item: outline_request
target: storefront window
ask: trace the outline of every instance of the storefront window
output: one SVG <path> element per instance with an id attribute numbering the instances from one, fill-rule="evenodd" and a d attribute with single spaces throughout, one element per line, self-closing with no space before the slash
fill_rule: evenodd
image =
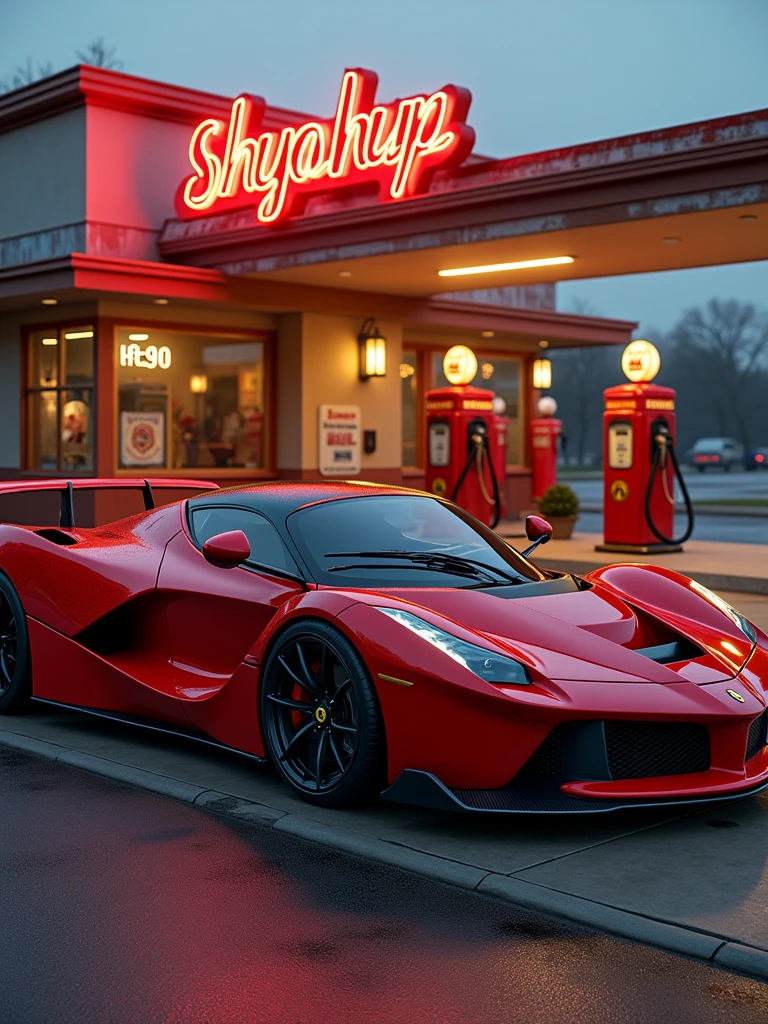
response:
<path id="1" fill-rule="evenodd" d="M 496 396 L 503 398 L 506 404 L 505 414 L 509 419 L 507 447 L 507 465 L 518 465 L 522 464 L 522 438 L 520 401 L 522 361 L 519 357 L 494 354 L 483 354 L 477 351 L 478 370 L 472 384 L 492 390 Z M 435 387 L 443 387 L 449 384 L 443 372 L 443 364 L 444 352 L 433 353 L 433 378 Z"/>
<path id="2" fill-rule="evenodd" d="M 402 386 L 402 466 L 407 467 L 416 467 L 418 463 L 418 433 L 419 429 L 418 402 L 418 393 L 419 381 L 417 352 L 413 350 L 403 350 L 402 355 L 402 361 L 400 365 L 400 374 Z"/>
<path id="3" fill-rule="evenodd" d="M 91 472 L 93 468 L 93 394 L 94 372 L 94 328 L 86 325 L 77 327 L 49 328 L 33 332 L 28 339 L 26 406 L 27 428 L 27 450 L 26 465 L 28 469 L 55 472 Z"/>
<path id="4" fill-rule="evenodd" d="M 264 341 L 140 328 L 119 328 L 116 333 L 116 355 L 118 386 L 118 424 L 119 468 L 128 469 L 143 467 L 174 469 L 254 469 L 266 467 Z"/>

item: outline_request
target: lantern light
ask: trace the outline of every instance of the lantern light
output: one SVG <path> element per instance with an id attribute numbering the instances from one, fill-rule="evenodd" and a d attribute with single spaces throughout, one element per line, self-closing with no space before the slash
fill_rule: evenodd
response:
<path id="1" fill-rule="evenodd" d="M 552 385 L 552 365 L 550 360 L 546 358 L 539 358 L 534 361 L 533 366 L 533 388 L 539 390 L 548 390 Z"/>
<path id="2" fill-rule="evenodd" d="M 363 324 L 358 337 L 360 353 L 360 380 L 366 380 L 372 377 L 382 377 L 386 375 L 386 338 L 380 331 L 373 318 L 368 318 Z"/>
<path id="3" fill-rule="evenodd" d="M 194 394 L 203 394 L 207 392 L 208 388 L 208 377 L 204 374 L 193 374 L 190 378 L 190 391 Z"/>
<path id="4" fill-rule="evenodd" d="M 532 378 L 533 388 L 537 390 L 548 390 L 552 385 L 552 365 L 550 360 L 544 356 L 544 352 L 549 346 L 548 340 L 540 340 L 539 345 L 540 353 L 538 358 L 533 363 Z"/>

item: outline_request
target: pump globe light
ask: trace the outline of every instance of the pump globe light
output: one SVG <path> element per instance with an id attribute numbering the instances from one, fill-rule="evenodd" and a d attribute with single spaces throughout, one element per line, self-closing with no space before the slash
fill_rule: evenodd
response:
<path id="1" fill-rule="evenodd" d="M 474 353 L 469 347 L 462 345 L 457 345 L 450 348 L 445 355 L 443 363 L 444 375 L 451 385 L 467 385 L 476 377 L 478 366 L 477 359 Z"/>
<path id="2" fill-rule="evenodd" d="M 557 411 L 558 406 L 556 400 L 550 396 L 545 396 L 540 398 L 537 404 L 537 409 L 541 417 L 553 417 Z"/>
<path id="3" fill-rule="evenodd" d="M 492 410 L 495 415 L 500 416 L 505 414 L 507 406 L 506 400 L 502 396 L 496 395 L 492 401 Z"/>
<path id="4" fill-rule="evenodd" d="M 633 382 L 649 382 L 655 378 L 659 371 L 661 364 L 660 354 L 655 346 L 647 340 L 638 339 L 631 342 L 625 349 L 622 355 L 621 367 L 626 377 Z"/>

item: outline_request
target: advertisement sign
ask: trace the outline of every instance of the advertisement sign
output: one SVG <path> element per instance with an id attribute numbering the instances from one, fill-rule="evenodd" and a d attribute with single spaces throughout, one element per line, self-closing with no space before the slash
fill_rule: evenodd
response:
<path id="1" fill-rule="evenodd" d="M 262 98 L 244 94 L 234 100 L 227 120 L 209 115 L 196 126 L 187 149 L 193 173 L 184 179 L 176 193 L 176 213 L 183 219 L 252 205 L 258 222 L 267 226 L 301 213 L 312 195 L 350 187 L 378 188 L 383 200 L 398 200 L 425 193 L 436 170 L 461 164 L 471 151 L 475 132 L 465 123 L 472 97 L 467 89 L 450 85 L 430 94 L 420 94 L 383 104 L 376 104 L 377 75 L 365 69 L 347 69 L 343 77 L 335 113 L 330 120 L 314 120 L 273 130 L 275 117 Z"/>
<path id="2" fill-rule="evenodd" d="M 318 466 L 320 474 L 324 476 L 348 476 L 360 474 L 360 407 L 349 405 L 333 405 L 328 404 L 319 406 L 318 443 Z"/>
<path id="3" fill-rule="evenodd" d="M 121 465 L 125 467 L 152 466 L 163 466 L 165 462 L 165 414 L 161 412 L 123 412 L 120 417 L 120 455 Z"/>

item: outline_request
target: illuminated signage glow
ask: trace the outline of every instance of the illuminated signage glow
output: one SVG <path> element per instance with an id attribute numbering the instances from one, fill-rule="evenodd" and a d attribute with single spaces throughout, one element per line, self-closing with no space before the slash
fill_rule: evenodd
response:
<path id="1" fill-rule="evenodd" d="M 374 103 L 378 79 L 374 73 L 360 68 L 345 71 L 335 113 L 330 121 L 310 121 L 299 126 L 287 126 L 278 131 L 260 131 L 267 106 L 262 98 L 243 95 L 233 101 L 228 124 L 214 117 L 203 120 L 194 131 L 189 146 L 189 157 L 194 173 L 184 180 L 176 193 L 176 213 L 184 219 L 254 204 L 260 223 L 271 224 L 302 212 L 310 195 L 342 187 L 375 185 L 395 200 L 426 192 L 435 169 L 461 163 L 471 151 L 475 133 L 465 122 L 471 100 L 469 90 L 449 85 L 429 95 L 418 95 L 380 106 Z"/>
<path id="2" fill-rule="evenodd" d="M 147 369 L 169 369 L 172 361 L 172 354 L 169 346 L 161 346 L 149 345 L 143 350 L 138 343 L 120 344 L 120 366 L 125 367 L 135 367 Z"/>
<path id="3" fill-rule="evenodd" d="M 623 372 L 631 382 L 648 382 L 654 379 L 659 371 L 661 363 L 660 355 L 656 347 L 646 340 L 638 339 L 630 343 L 624 350 L 621 363 Z"/>
<path id="4" fill-rule="evenodd" d="M 467 385 L 473 380 L 477 373 L 478 366 L 475 354 L 468 346 L 457 345 L 450 348 L 446 354 L 443 363 L 443 373 L 451 385 Z"/>

